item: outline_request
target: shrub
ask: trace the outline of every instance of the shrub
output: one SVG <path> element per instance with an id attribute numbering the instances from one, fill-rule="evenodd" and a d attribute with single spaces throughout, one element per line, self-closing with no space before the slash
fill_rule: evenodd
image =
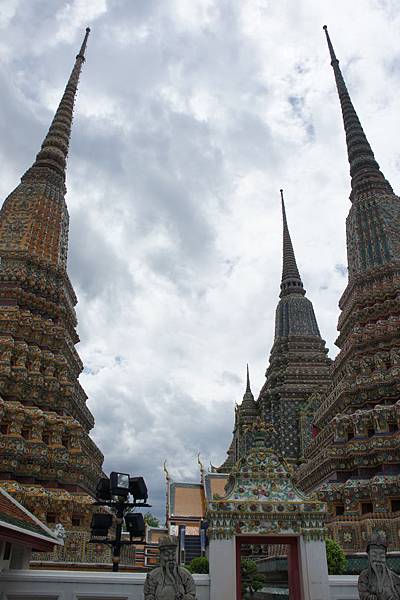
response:
<path id="1" fill-rule="evenodd" d="M 254 560 L 248 559 L 241 559 L 241 569 L 242 591 L 242 595 L 247 594 L 243 597 L 248 597 L 247 593 L 251 599 L 255 593 L 262 588 L 264 583 L 264 576 L 257 571 L 257 566 Z"/>
<path id="2" fill-rule="evenodd" d="M 144 514 L 144 520 L 147 525 L 151 527 L 160 527 L 160 523 L 158 518 L 151 513 L 150 512 L 146 512 L 148 513 Z"/>
<path id="3" fill-rule="evenodd" d="M 197 557 L 193 559 L 192 560 L 189 565 L 185 565 L 188 570 L 193 574 L 208 574 L 209 572 L 209 563 L 208 558 L 204 556 L 205 557 Z"/>
<path id="4" fill-rule="evenodd" d="M 326 548 L 327 559 L 328 567 L 328 571 L 330 575 L 336 575 L 345 574 L 347 570 L 347 560 L 344 552 L 342 548 L 339 543 L 334 540 L 330 538 L 326 538 L 325 542 Z"/>

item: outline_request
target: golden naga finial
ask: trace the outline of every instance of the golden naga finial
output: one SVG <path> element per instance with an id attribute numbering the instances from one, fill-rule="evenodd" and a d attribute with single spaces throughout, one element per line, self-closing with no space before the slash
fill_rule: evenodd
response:
<path id="1" fill-rule="evenodd" d="M 200 458 L 200 451 L 197 456 L 197 461 L 200 468 L 201 480 L 203 483 L 204 479 L 205 469 L 203 464 Z"/>
<path id="2" fill-rule="evenodd" d="M 211 462 L 210 460 L 210 463 L 209 472 L 213 473 L 217 473 L 218 472 L 218 468 L 214 466 Z"/>
<path id="3" fill-rule="evenodd" d="M 167 469 L 167 460 L 165 459 L 163 464 L 163 468 L 167 482 L 170 478 L 170 477 L 169 473 Z"/>
<path id="4" fill-rule="evenodd" d="M 197 461 L 202 471 L 204 471 L 204 466 L 202 462 L 201 463 L 200 455 L 201 457 L 200 451 L 197 456 Z"/>

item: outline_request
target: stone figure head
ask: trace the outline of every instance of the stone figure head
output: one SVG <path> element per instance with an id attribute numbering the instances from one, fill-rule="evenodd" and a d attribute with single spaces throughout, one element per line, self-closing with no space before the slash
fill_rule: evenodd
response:
<path id="1" fill-rule="evenodd" d="M 372 565 L 379 564 L 385 564 L 386 558 L 387 545 L 385 533 L 382 531 L 374 531 L 371 536 L 368 543 L 367 547 L 367 551 L 369 556 L 369 561 Z"/>
<path id="2" fill-rule="evenodd" d="M 160 565 L 163 567 L 168 566 L 171 571 L 176 565 L 176 557 L 178 544 L 178 540 L 176 536 L 164 536 L 160 538 L 158 545 L 160 552 Z"/>

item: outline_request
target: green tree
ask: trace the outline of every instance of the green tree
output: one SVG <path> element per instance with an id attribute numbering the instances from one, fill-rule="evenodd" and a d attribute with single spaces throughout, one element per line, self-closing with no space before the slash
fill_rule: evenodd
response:
<path id="1" fill-rule="evenodd" d="M 264 578 L 262 574 L 258 573 L 256 562 L 250 559 L 241 559 L 241 573 L 242 591 L 242 595 L 246 598 L 252 598 L 255 592 L 259 591 L 263 587 L 264 583 Z"/>
<path id="2" fill-rule="evenodd" d="M 209 563 L 208 558 L 204 556 L 205 557 L 197 557 L 193 559 L 192 560 L 189 564 L 190 565 L 185 565 L 188 570 L 192 573 L 201 574 L 208 574 L 209 572 Z"/>
<path id="3" fill-rule="evenodd" d="M 150 512 L 146 512 L 148 513 L 144 514 L 144 520 L 146 524 L 147 525 L 151 527 L 160 527 L 160 523 L 158 518 L 151 513 Z"/>
<path id="4" fill-rule="evenodd" d="M 330 575 L 336 575 L 345 574 L 347 571 L 347 560 L 344 552 L 342 548 L 339 543 L 334 540 L 330 538 L 326 538 L 325 540 L 327 559 L 328 567 L 328 571 Z"/>

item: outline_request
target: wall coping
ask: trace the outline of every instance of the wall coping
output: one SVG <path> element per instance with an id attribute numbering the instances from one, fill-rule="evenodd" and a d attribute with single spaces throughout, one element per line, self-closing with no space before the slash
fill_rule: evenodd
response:
<path id="1" fill-rule="evenodd" d="M 146 573 L 129 573 L 123 572 L 119 573 L 109 572 L 66 571 L 48 570 L 6 570 L 1 573 L 0 578 L 1 581 L 31 581 L 44 582 L 55 581 L 68 583 L 73 582 L 110 583 L 131 585 L 133 584 L 142 585 L 146 577 Z M 210 579 L 208 574 L 194 574 L 194 580 L 197 586 L 209 586 Z"/>
<path id="2" fill-rule="evenodd" d="M 329 581 L 330 585 L 334 584 L 336 586 L 355 584 L 357 585 L 359 575 L 329 575 Z"/>

